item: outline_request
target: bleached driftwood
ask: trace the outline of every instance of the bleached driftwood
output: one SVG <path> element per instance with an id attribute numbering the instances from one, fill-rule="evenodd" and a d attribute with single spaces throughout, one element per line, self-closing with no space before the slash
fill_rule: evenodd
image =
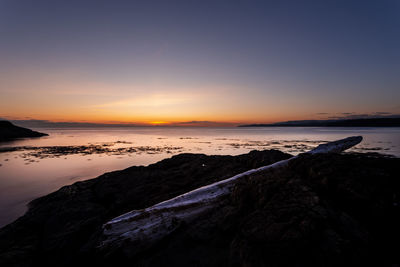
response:
<path id="1" fill-rule="evenodd" d="M 103 231 L 104 239 L 100 247 L 111 245 L 117 245 L 127 240 L 134 242 L 149 241 L 155 241 L 167 235 L 176 229 L 182 221 L 189 222 L 196 218 L 196 216 L 202 213 L 218 207 L 231 192 L 238 179 L 246 176 L 252 174 L 270 169 L 280 168 L 288 165 L 288 162 L 298 157 L 296 156 L 291 158 L 277 162 L 273 164 L 244 172 L 227 179 L 202 187 L 157 204 L 142 210 L 134 210 L 115 218 L 103 225 Z M 307 153 L 311 154 L 326 153 L 338 153 L 358 144 L 362 141 L 362 136 L 356 136 L 320 145 Z"/>

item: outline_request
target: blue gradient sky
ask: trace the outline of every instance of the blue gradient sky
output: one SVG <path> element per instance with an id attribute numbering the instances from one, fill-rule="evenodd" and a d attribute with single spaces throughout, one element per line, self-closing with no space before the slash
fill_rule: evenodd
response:
<path id="1" fill-rule="evenodd" d="M 0 117 L 15 119 L 40 119 L 60 121 L 121 122 L 139 123 L 192 121 L 196 120 L 240 123 L 269 122 L 298 119 L 309 119 L 334 117 L 343 113 L 360 114 L 373 114 L 377 112 L 400 115 L 400 2 L 396 0 L 364 1 L 137 1 L 56 1 L 0 0 Z"/>

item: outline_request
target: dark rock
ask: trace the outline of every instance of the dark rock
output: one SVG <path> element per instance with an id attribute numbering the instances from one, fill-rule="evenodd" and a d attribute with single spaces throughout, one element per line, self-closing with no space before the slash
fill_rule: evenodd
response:
<path id="1" fill-rule="evenodd" d="M 13 125 L 11 122 L 5 121 L 0 121 L 0 141 L 6 141 L 19 138 L 34 137 L 38 137 L 47 136 L 48 134 L 38 132 L 25 128 Z"/>
<path id="2" fill-rule="evenodd" d="M 304 155 L 290 162 L 287 168 L 259 173 L 245 177 L 236 185 L 230 197 L 219 207 L 200 217 L 191 224 L 181 223 L 173 233 L 155 244 L 138 246 L 127 243 L 118 250 L 98 250 L 101 239 L 101 225 L 110 219 L 130 210 L 144 208 L 196 188 L 253 168 L 269 164 L 290 156 L 277 151 L 254 151 L 248 154 L 237 156 L 207 156 L 199 154 L 182 154 L 146 167 L 133 167 L 120 171 L 107 173 L 95 179 L 73 184 L 32 202 L 29 211 L 21 218 L 0 230 L 0 266 L 68 266 L 73 265 L 104 266 L 316 266 L 395 266 L 399 263 L 400 213 L 399 208 L 400 182 L 398 175 L 399 158 L 382 157 L 377 154 L 344 154 Z"/>
<path id="3" fill-rule="evenodd" d="M 398 241 L 400 237 L 400 213 L 397 199 L 400 193 L 400 181 L 398 177 L 399 158 L 386 158 L 371 154 L 329 154 L 327 155 L 304 155 L 290 163 L 289 167 L 248 176 L 237 184 L 230 199 L 221 207 L 199 218 L 193 224 L 183 224 L 172 234 L 152 247 L 142 247 L 134 246 L 136 250 L 130 250 L 130 244 L 126 243 L 122 249 L 104 255 L 99 253 L 100 263 L 106 266 L 113 264 L 121 266 L 128 261 L 137 266 L 321 266 L 395 266 L 400 262 Z"/>
<path id="4" fill-rule="evenodd" d="M 140 166 L 103 174 L 95 179 L 74 183 L 46 196 L 37 199 L 31 202 L 28 212 L 13 223 L 0 230 L 0 266 L 69 266 L 73 264 L 93 263 L 94 259 L 99 259 L 99 264 L 104 263 L 100 260 L 104 255 L 98 256 L 95 249 L 101 236 L 101 226 L 112 218 L 134 209 L 144 208 L 207 184 L 228 178 L 238 173 L 254 168 L 270 164 L 290 157 L 290 155 L 274 150 L 268 151 L 253 151 L 248 154 L 236 156 L 208 156 L 201 154 L 181 154 L 145 167 Z"/>

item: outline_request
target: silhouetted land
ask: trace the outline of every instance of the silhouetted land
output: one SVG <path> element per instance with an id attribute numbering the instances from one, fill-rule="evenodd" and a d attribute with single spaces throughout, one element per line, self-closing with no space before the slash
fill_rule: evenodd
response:
<path id="1" fill-rule="evenodd" d="M 126 242 L 120 247 L 110 247 L 99 252 L 98 246 L 102 240 L 102 225 L 109 220 L 128 211 L 147 207 L 199 187 L 227 178 L 244 171 L 288 158 L 290 155 L 274 150 L 264 151 L 253 151 L 248 154 L 236 156 L 208 156 L 201 154 L 181 154 L 146 167 L 138 166 L 104 174 L 94 179 L 75 183 L 31 202 L 28 212 L 13 223 L 0 230 L 0 266 L 125 266 L 129 264 L 135 266 L 392 266 L 400 262 L 398 241 L 400 237 L 400 212 L 399 208 L 400 184 L 398 177 L 399 158 L 384 157 L 378 154 L 338 154 L 304 155 L 290 162 L 289 166 L 275 171 L 267 171 L 244 177 L 235 187 L 231 196 L 217 209 L 201 216 L 191 224 L 181 223 L 173 233 L 155 244 Z"/>
<path id="2" fill-rule="evenodd" d="M 369 119 L 356 119 L 334 120 L 310 120 L 292 121 L 282 122 L 270 124 L 255 124 L 241 125 L 237 127 L 400 127 L 400 118 L 371 118 Z"/>
<path id="3" fill-rule="evenodd" d="M 20 138 L 34 137 L 38 137 L 47 136 L 48 134 L 38 132 L 25 128 L 13 125 L 11 122 L 5 121 L 0 121 L 0 141 L 6 141 L 15 139 Z"/>

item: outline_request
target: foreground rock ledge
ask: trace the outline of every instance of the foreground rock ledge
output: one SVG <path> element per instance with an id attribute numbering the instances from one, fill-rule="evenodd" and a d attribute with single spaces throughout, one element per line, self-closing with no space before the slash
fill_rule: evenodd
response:
<path id="1" fill-rule="evenodd" d="M 189 223 L 177 220 L 174 231 L 164 238 L 155 243 L 147 239 L 139 240 L 127 240 L 121 245 L 116 244 L 100 252 L 104 265 L 132 263 L 136 266 L 394 266 L 400 261 L 398 251 L 400 216 L 399 204 L 400 182 L 398 178 L 398 166 L 400 160 L 396 158 L 386 158 L 372 154 L 314 154 L 307 154 L 290 161 L 286 168 L 272 169 L 246 176 L 235 185 L 229 198 L 214 209 L 202 214 Z"/>

